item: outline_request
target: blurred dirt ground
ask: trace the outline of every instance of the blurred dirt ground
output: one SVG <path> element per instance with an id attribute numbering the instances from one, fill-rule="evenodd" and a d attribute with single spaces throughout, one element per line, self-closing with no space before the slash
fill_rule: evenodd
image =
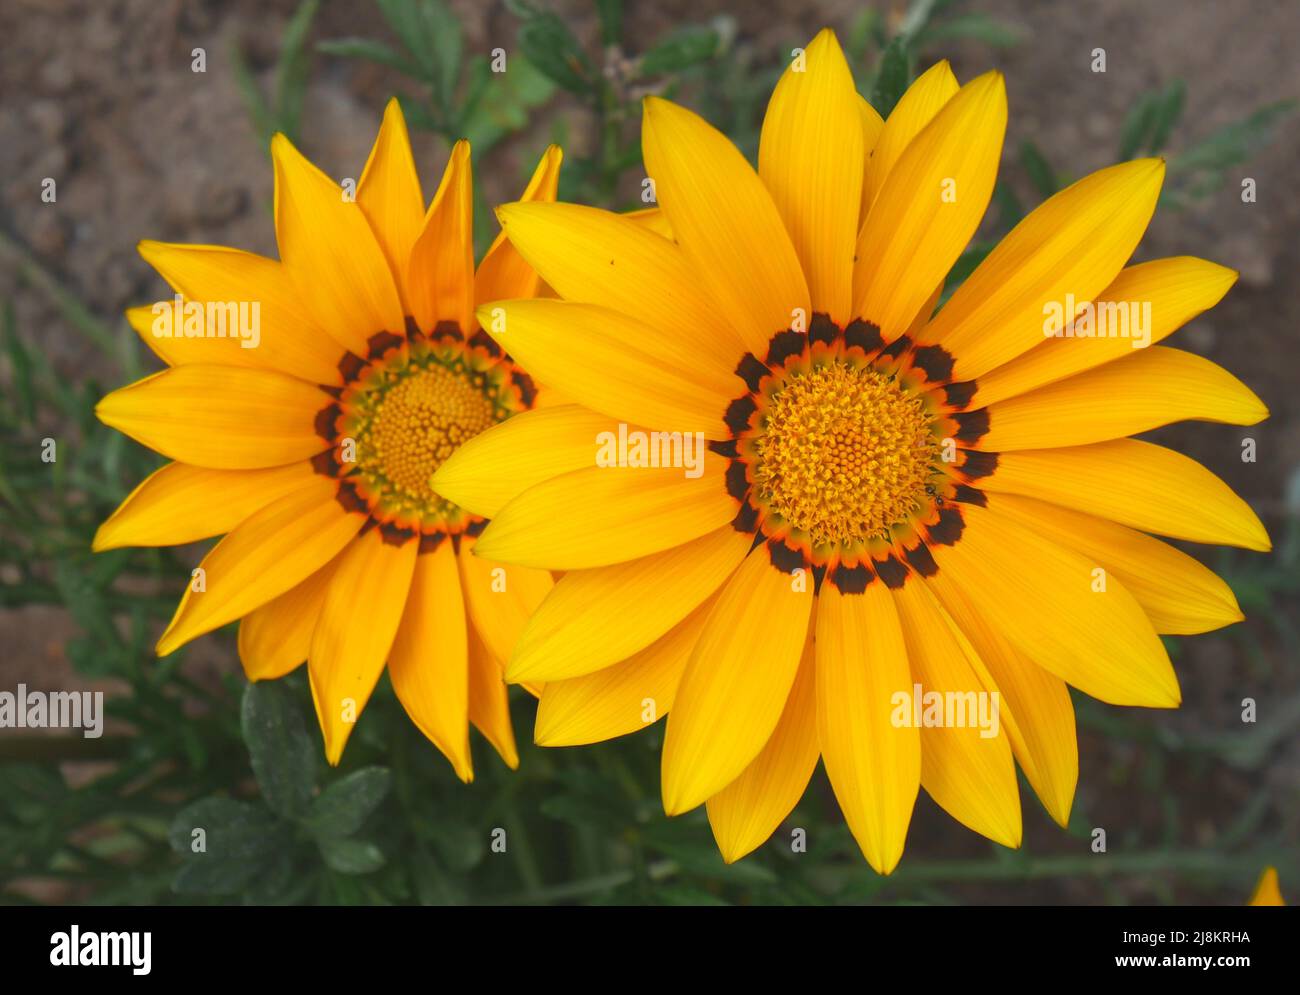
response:
<path id="1" fill-rule="evenodd" d="M 230 71 L 229 47 L 236 41 L 263 76 L 273 61 L 294 0 L 9 0 L 0 7 L 0 225 L 95 313 L 119 323 L 122 309 L 166 295 L 165 285 L 133 251 L 140 238 L 225 244 L 274 255 L 271 172 Z M 973 6 L 1020 29 L 1023 41 L 1006 51 L 967 41 L 943 51 L 963 81 L 993 65 L 1006 73 L 1011 114 L 1003 165 L 1027 205 L 1036 202 L 1014 152 L 1030 137 L 1058 170 L 1074 177 L 1115 160 L 1122 117 L 1141 92 L 1180 77 L 1187 81 L 1186 111 L 1171 151 L 1273 100 L 1300 96 L 1300 64 L 1294 50 L 1300 7 L 1291 0 L 1081 0 L 1077 4 L 988 0 Z M 1248 498 L 1280 540 L 1290 484 L 1300 466 L 1300 405 L 1296 391 L 1300 340 L 1300 198 L 1294 196 L 1300 134 L 1294 116 L 1282 125 L 1274 142 L 1238 172 L 1257 180 L 1258 202 L 1243 205 L 1235 182 L 1185 211 L 1158 214 L 1138 255 L 1197 254 L 1240 270 L 1241 280 L 1221 306 L 1180 332 L 1174 344 L 1211 357 L 1241 377 L 1270 405 L 1271 420 L 1251 429 L 1198 424 L 1165 429 L 1155 436 L 1204 462 Z M 1146 715 L 1151 728 L 1195 738 L 1241 734 L 1240 700 L 1255 697 L 1263 715 L 1298 694 L 1295 661 L 1268 621 L 1254 618 L 1237 631 L 1184 640 L 1177 664 L 1186 699 L 1181 711 Z M 1300 822 L 1300 738 L 1290 731 L 1255 772 L 1178 751 L 1158 777 L 1179 799 L 1180 848 L 1210 845 L 1256 792 L 1270 792 L 1266 829 L 1296 844 Z M 403 84 L 386 71 L 316 54 L 301 131 L 304 150 L 332 176 L 358 175 L 389 94 Z M 769 66 L 828 24 L 845 32 L 862 5 L 848 2 L 717 3 L 712 0 L 630 2 L 626 34 L 632 49 L 673 26 L 729 13 L 739 22 L 738 42 Z M 1150 750 L 1090 726 L 1081 730 L 1080 807 L 1111 832 L 1112 851 L 1139 835 L 1149 847 L 1166 815 L 1152 802 Z M 29 608 L 0 612 L 0 686 L 82 686 L 62 652 L 73 625 L 59 609 Z M 66 324 L 46 298 L 19 283 L 12 267 L 0 265 L 0 300 L 14 300 L 22 339 L 44 352 L 69 382 L 94 378 L 109 389 L 117 376 L 97 351 Z M 960 896 L 980 901 L 1152 901 L 1154 883 L 1145 876 L 1084 876 L 1013 885 L 962 886 Z M 490 203 L 512 199 L 546 140 L 549 108 L 534 126 L 498 147 L 475 171 Z M 914 825 L 909 860 L 981 855 L 987 847 L 924 800 Z M 454 2 L 474 52 L 514 45 L 515 21 L 500 3 Z M 385 35 L 368 3 L 325 0 L 312 38 Z M 1026 797 L 1026 849 L 1041 854 L 1080 853 L 1081 841 L 1067 837 Z M 1244 877 L 1229 888 L 1178 887 L 1174 895 L 1185 901 L 1244 901 L 1254 881 Z M 446 153 L 434 138 L 419 134 L 416 153 L 426 191 L 434 189 Z M 585 39 L 597 34 L 591 4 L 569 0 L 553 5 Z M 213 667 L 237 667 L 223 644 L 206 640 Z M 1240 462 L 1243 436 L 1258 440 L 1258 463 Z M 581 110 L 562 104 L 578 141 L 585 135 Z M 207 48 L 208 72 L 191 72 L 191 48 Z M 44 177 L 57 179 L 57 203 L 40 200 Z M 1091 51 L 1107 51 L 1107 72 L 1090 72 Z M 1283 881 L 1283 890 L 1300 894 L 1300 881 Z"/>

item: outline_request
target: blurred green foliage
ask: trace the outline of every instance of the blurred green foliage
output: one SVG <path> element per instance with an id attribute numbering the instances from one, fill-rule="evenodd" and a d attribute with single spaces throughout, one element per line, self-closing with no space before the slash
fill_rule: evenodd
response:
<path id="1" fill-rule="evenodd" d="M 117 730 L 101 739 L 0 737 L 0 900 L 20 903 L 38 895 L 98 903 L 239 902 L 250 903 L 761 903 L 952 902 L 979 885 L 1091 876 L 1116 900 L 1115 882 L 1141 875 L 1168 902 L 1175 882 L 1246 889 L 1264 863 L 1279 864 L 1284 879 L 1300 877 L 1300 864 L 1267 831 L 1268 798 L 1262 786 L 1209 848 L 1190 838 L 1165 774 L 1175 755 L 1199 776 L 1217 763 L 1257 772 L 1300 717 L 1300 700 L 1285 702 L 1248 734 L 1196 734 L 1076 696 L 1081 728 L 1141 747 L 1134 761 L 1161 809 L 1158 835 L 1128 829 L 1104 859 L 1087 854 L 1090 819 L 1080 798 L 1069 827 L 1070 855 L 1044 856 L 978 843 L 977 856 L 936 862 L 909 856 L 893 876 L 882 880 L 861 860 L 820 772 L 784 829 L 754 855 L 730 867 L 719 858 L 702 810 L 671 820 L 664 816 L 657 791 L 662 722 L 632 737 L 593 748 L 545 750 L 528 745 L 534 705 L 518 688 L 512 697 L 522 768 L 509 772 L 480 738 L 474 741 L 476 782 L 465 787 L 405 716 L 385 678 L 364 713 L 339 769 L 326 767 L 303 673 L 252 687 L 237 673 L 214 678 L 188 662 L 192 647 L 158 661 L 151 648 L 201 553 L 192 548 L 89 552 L 94 529 L 160 460 L 93 418 L 104 384 L 66 381 L 18 335 L 6 304 L 0 333 L 11 389 L 0 398 L 0 607 L 63 607 L 80 631 L 66 649 L 80 675 L 119 682 L 107 708 Z M 443 0 L 377 0 L 376 36 L 321 41 L 315 49 L 327 57 L 380 64 L 402 77 L 407 121 L 451 141 L 469 136 L 480 164 L 503 140 L 527 128 L 543 108 L 567 154 L 561 197 L 622 209 L 634 207 L 639 171 L 639 99 L 648 92 L 685 98 L 755 158 L 763 109 L 787 52 L 760 53 L 738 42 L 734 20 L 682 25 L 636 49 L 627 38 L 622 0 L 596 0 L 599 44 L 584 44 L 565 21 L 540 2 L 509 0 L 517 31 L 507 73 L 493 73 L 490 54 L 466 54 L 462 27 Z M 914 0 L 894 26 L 874 7 L 865 7 L 842 35 L 863 92 L 886 114 L 913 77 L 922 55 L 961 39 L 998 48 L 1018 43 L 1017 30 L 951 0 Z M 258 136 L 297 133 L 311 65 L 310 35 L 319 0 L 304 0 L 286 27 L 269 97 L 236 50 L 234 67 Z M 1229 551 L 1216 563 L 1249 614 L 1267 618 L 1284 655 L 1295 656 L 1300 638 L 1281 601 L 1300 592 L 1300 521 L 1293 506 L 1277 556 L 1263 559 Z M 1171 156 L 1169 201 L 1182 208 L 1207 195 L 1264 142 L 1292 105 L 1281 102 L 1192 142 Z M 130 380 L 142 374 L 142 347 L 124 323 L 104 324 L 11 240 L 0 235 L 0 257 Z M 1028 140 L 1018 147 L 1018 170 L 999 182 L 984 232 L 953 269 L 948 294 L 1026 212 L 1012 184 L 1042 200 L 1073 180 Z M 1142 96 L 1121 128 L 1119 158 L 1163 152 L 1178 131 L 1185 90 L 1178 81 Z M 596 124 L 575 148 L 562 110 L 577 101 Z M 1254 628 L 1229 629 L 1259 667 L 1267 666 Z M 71 778 L 69 762 L 106 762 L 99 776 Z M 792 852 L 789 827 L 807 829 L 808 853 Z M 1024 784 L 1027 822 L 1048 822 Z M 489 212 L 479 205 L 481 249 L 491 236 Z M 46 437 L 58 442 L 57 462 L 40 459 Z M 230 627 L 213 638 L 234 644 Z"/>

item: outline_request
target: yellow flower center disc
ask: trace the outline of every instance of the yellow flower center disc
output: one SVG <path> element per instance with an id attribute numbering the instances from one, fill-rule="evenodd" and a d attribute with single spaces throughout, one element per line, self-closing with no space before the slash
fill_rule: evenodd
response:
<path id="1" fill-rule="evenodd" d="M 814 546 L 850 544 L 881 534 L 904 520 L 926 502 L 940 452 L 923 399 L 874 369 L 837 361 L 807 370 L 794 370 L 772 388 L 762 426 L 752 442 L 757 457 L 753 478 L 758 498 L 792 527 L 809 535 Z"/>

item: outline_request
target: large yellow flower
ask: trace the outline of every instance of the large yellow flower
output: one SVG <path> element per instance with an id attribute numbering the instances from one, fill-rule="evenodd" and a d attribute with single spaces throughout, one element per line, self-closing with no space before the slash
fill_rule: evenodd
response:
<path id="1" fill-rule="evenodd" d="M 919 786 L 963 824 L 1009 847 L 1022 839 L 1014 756 L 1054 819 L 1067 822 L 1079 766 L 1068 684 L 1111 704 L 1176 707 L 1180 689 L 1158 633 L 1201 633 L 1241 618 L 1229 587 L 1191 557 L 1145 533 L 1267 550 L 1260 520 L 1221 480 L 1181 454 L 1124 437 L 1181 418 L 1252 424 L 1267 414 L 1253 392 L 1208 360 L 1154 343 L 1220 299 L 1236 278 L 1227 268 L 1184 256 L 1125 267 L 1153 213 L 1165 168 L 1154 158 L 1120 164 L 1085 177 L 1028 215 L 936 313 L 940 285 L 979 225 L 993 189 L 1007 117 L 1003 78 L 991 72 L 960 87 L 944 62 L 924 73 L 884 122 L 858 94 L 834 34 L 823 31 L 782 76 L 765 115 L 757 174 L 725 137 L 687 109 L 654 97 L 644 105 L 643 150 L 669 237 L 607 212 L 570 205 L 510 204 L 499 211 L 507 235 L 563 300 L 491 303 L 478 313 L 507 349 L 576 404 L 526 414 L 475 438 L 439 470 L 436 488 L 492 520 L 477 550 L 507 562 L 568 571 L 523 630 L 506 680 L 545 682 L 535 736 L 541 745 L 583 744 L 626 733 L 669 711 L 662 762 L 662 801 L 671 815 L 705 804 L 723 856 L 733 861 L 764 841 L 799 799 L 820 757 L 863 854 L 882 873 L 898 863 Z M 647 430 L 682 434 L 679 456 L 695 431 L 709 442 L 699 469 L 633 465 L 664 452 Z M 1083 337 L 1093 310 L 1106 322 L 1133 317 L 1123 336 Z M 628 466 L 592 465 L 611 437 Z"/>
<path id="2" fill-rule="evenodd" d="M 99 530 L 94 548 L 179 544 L 228 533 L 207 555 L 158 646 L 159 655 L 239 618 L 239 654 L 250 680 L 280 677 L 306 661 L 327 757 L 335 764 L 385 665 L 406 712 L 468 781 L 473 776 L 467 726 L 475 724 L 512 768 L 518 763 L 501 668 L 530 612 L 553 585 L 548 572 L 495 564 L 467 555 L 486 522 L 432 491 L 433 470 L 465 439 L 539 402 L 536 384 L 479 328 L 473 313 L 478 301 L 535 294 L 538 276 L 501 237 L 474 272 L 470 148 L 458 142 L 427 212 L 400 108 L 392 101 L 355 192 L 334 182 L 305 159 L 282 134 L 274 138 L 275 221 L 280 261 L 224 247 L 141 243 L 140 252 L 176 290 L 175 302 L 130 310 L 130 322 L 170 368 L 112 393 L 97 406 L 100 419 L 174 461 L 145 480 Z M 561 156 L 552 146 L 538 166 L 523 199 L 554 201 Z"/>

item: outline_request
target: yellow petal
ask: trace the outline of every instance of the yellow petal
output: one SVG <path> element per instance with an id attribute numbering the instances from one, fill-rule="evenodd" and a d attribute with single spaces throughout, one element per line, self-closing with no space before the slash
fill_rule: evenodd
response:
<path id="1" fill-rule="evenodd" d="M 539 281 L 537 271 L 530 265 L 507 237 L 507 233 L 503 228 L 484 256 L 475 275 L 475 305 L 502 299 L 529 298 L 537 296 Z M 549 203 L 555 201 L 563 152 L 558 145 L 550 145 L 544 152 L 527 187 L 520 198 L 522 202 Z"/>
<path id="2" fill-rule="evenodd" d="M 163 546 L 183 544 L 229 532 L 256 511 L 307 482 L 314 475 L 309 463 L 303 462 L 256 470 L 216 470 L 170 462 L 146 478 L 97 530 L 92 547 L 96 552 L 126 546 Z"/>
<path id="3" fill-rule="evenodd" d="M 1125 268 L 1100 295 L 1093 307 L 1100 309 L 1116 301 L 1151 305 L 1149 339 L 1154 344 L 1220 301 L 1237 279 L 1236 271 L 1193 257 L 1174 257 L 1141 263 Z M 1078 337 L 1068 336 L 1046 338 L 1015 359 L 979 378 L 973 407 L 988 405 L 1133 354 L 1133 339 L 1118 337 Z"/>
<path id="4" fill-rule="evenodd" d="M 1006 124 L 1006 89 L 1000 73 L 990 72 L 963 86 L 908 145 L 887 176 L 859 234 L 854 282 L 855 314 L 878 325 L 886 341 L 894 340 L 905 331 L 966 246 L 982 219 L 994 186 Z"/>
<path id="5" fill-rule="evenodd" d="M 683 672 L 703 628 L 714 599 L 710 598 L 663 636 L 644 649 L 614 665 L 582 676 L 546 683 L 538 706 L 534 741 L 543 747 L 581 745 L 607 740 L 643 729 L 671 711 Z"/>
<path id="6" fill-rule="evenodd" d="M 775 205 L 760 179 L 729 139 L 691 111 L 658 97 L 647 97 L 644 106 L 642 144 L 646 168 L 656 187 L 657 199 L 673 231 L 728 323 L 741 334 L 750 352 L 764 356 L 773 334 L 790 327 L 797 308 L 807 317 L 809 291 L 797 255 Z"/>
<path id="7" fill-rule="evenodd" d="M 959 86 L 947 60 L 942 60 L 920 75 L 901 97 L 887 120 L 875 125 L 878 136 L 872 145 L 870 158 L 867 162 L 862 192 L 861 216 L 865 219 L 885 180 L 911 142 L 959 90 Z M 872 109 L 876 122 L 880 122 L 879 115 Z"/>
<path id="8" fill-rule="evenodd" d="M 868 185 L 873 152 L 878 143 L 884 122 L 873 106 L 863 97 L 859 96 L 858 103 L 862 133 L 864 142 L 863 177 L 857 223 L 859 230 L 874 197 Z"/>
<path id="9" fill-rule="evenodd" d="M 164 370 L 111 393 L 95 406 L 99 420 L 171 459 L 213 469 L 243 470 L 273 467 L 305 460 L 325 450 L 327 444 L 315 430 L 315 415 L 331 401 L 318 387 L 274 371 L 221 366 L 189 365 Z"/>
<path id="10" fill-rule="evenodd" d="M 740 563 L 752 545 L 752 537 L 727 526 L 684 545 L 625 563 L 570 572 L 561 579 L 527 624 L 505 673 L 509 682 L 561 680 L 593 672 L 616 663 L 651 645 L 715 592 Z"/>
<path id="11" fill-rule="evenodd" d="M 990 429 L 977 443 L 982 450 L 1001 451 L 1081 445 L 1133 435 L 1180 420 L 1198 420 L 1240 425 L 1253 425 L 1269 415 L 1266 406 L 1247 386 L 1212 361 L 1182 350 L 1158 346 L 1141 350 L 1125 358 L 989 406 Z"/>
<path id="12" fill-rule="evenodd" d="M 392 273 L 404 274 L 407 261 L 421 229 L 420 220 L 424 211 L 424 200 L 412 153 L 407 128 L 398 99 L 394 97 L 388 102 L 381 127 L 357 186 L 356 199 L 368 219 Z M 401 293 L 404 310 L 410 310 L 402 280 L 397 286 Z"/>
<path id="13" fill-rule="evenodd" d="M 492 337 L 541 382 L 553 386 L 578 403 L 616 419 L 669 432 L 703 432 L 710 440 L 730 437 L 722 418 L 730 401 L 745 389 L 730 369 L 702 360 L 682 337 L 658 335 L 652 327 L 628 314 L 593 305 L 541 299 L 498 302 L 480 308 L 479 320 Z"/>
<path id="14" fill-rule="evenodd" d="M 947 812 L 969 828 L 1007 847 L 1020 846 L 1022 829 L 1018 787 L 1008 737 L 999 715 L 996 725 L 983 726 L 980 719 L 993 717 L 991 691 L 978 677 L 979 657 L 925 584 L 912 580 L 893 593 L 905 636 L 911 672 L 917 686 L 897 711 L 913 719 L 916 695 L 940 694 L 944 703 L 944 725 L 923 724 L 920 733 L 922 761 L 921 782 L 927 793 Z M 948 723 L 948 695 L 960 696 L 965 713 L 964 722 Z M 953 718 L 961 717 L 954 706 Z"/>
<path id="15" fill-rule="evenodd" d="M 493 659 L 475 627 L 471 626 L 468 632 L 469 654 L 469 719 L 488 740 L 509 768 L 516 769 L 520 764 L 510 716 L 507 686 L 502 678 L 500 665 Z"/>
<path id="16" fill-rule="evenodd" d="M 679 468 L 620 468 L 588 467 L 542 482 L 505 504 L 475 545 L 477 554 L 491 559 L 545 569 L 574 570 L 628 561 L 688 542 L 729 523 L 738 511 L 724 487 L 725 460 L 709 451 L 703 460 L 704 474 L 698 479 L 687 478 Z"/>
<path id="17" fill-rule="evenodd" d="M 271 146 L 275 176 L 275 220 L 281 260 L 301 300 L 317 326 L 360 357 L 368 354 L 367 340 L 380 331 L 405 334 L 404 312 L 394 276 L 361 207 L 346 197 L 342 188 L 303 157 L 283 134 L 275 134 Z"/>
<path id="18" fill-rule="evenodd" d="M 157 305 L 130 309 L 127 318 L 146 344 L 169 365 L 215 364 L 274 369 L 317 383 L 336 385 L 343 381 L 337 365 L 346 347 L 319 330 L 281 263 L 259 255 L 221 246 L 171 244 L 146 240 L 137 245 L 139 253 L 187 301 L 216 304 L 209 322 L 207 306 L 198 320 L 203 336 L 176 335 L 174 311 L 170 323 L 154 324 L 164 314 Z M 229 319 L 239 313 L 231 308 L 245 307 L 250 323 L 243 336 L 236 335 Z M 255 338 L 250 326 L 255 313 L 257 322 Z M 154 334 L 171 330 L 171 337 Z"/>
<path id="19" fill-rule="evenodd" d="M 458 777 L 466 783 L 474 779 L 468 733 L 469 672 L 466 609 L 462 595 L 456 554 L 450 541 L 442 541 L 434 551 L 418 556 L 405 609 L 389 654 L 389 675 L 397 696 L 413 722 L 451 763 Z"/>
<path id="20" fill-rule="evenodd" d="M 990 506 L 1019 519 L 1044 536 L 1093 560 L 1115 578 L 1137 599 L 1158 633 L 1193 634 L 1210 631 L 1244 619 L 1232 590 L 1223 580 L 1193 557 L 1160 540 L 1119 524 L 1041 501 L 1012 494 L 988 494 Z"/>
<path id="21" fill-rule="evenodd" d="M 999 716 L 1007 734 L 1014 755 L 1049 814 L 1059 825 L 1067 826 L 1078 777 L 1078 756 L 1074 710 L 1067 685 L 1058 677 L 1037 666 L 970 604 L 957 585 L 944 588 L 942 604 L 976 652 L 971 662 L 984 685 L 1000 694 Z"/>
<path id="22" fill-rule="evenodd" d="M 339 557 L 313 634 L 308 667 L 318 720 L 324 737 L 326 757 L 331 766 L 338 764 L 346 743 L 383 670 L 401 620 L 411 584 L 419 542 L 412 539 L 395 546 L 385 541 L 384 533 L 376 527 L 355 539 Z"/>
<path id="23" fill-rule="evenodd" d="M 1250 906 L 1285 906 L 1285 902 L 1281 894 L 1277 872 L 1274 867 L 1267 867 L 1261 875 L 1254 892 L 1248 904 Z"/>
<path id="24" fill-rule="evenodd" d="M 1231 545 L 1265 552 L 1272 547 L 1263 525 L 1250 507 L 1219 478 L 1192 459 L 1169 449 L 1131 439 L 1122 439 L 1082 446 L 1000 454 L 994 474 L 979 483 L 988 490 L 1034 497 L 1154 533 L 1197 542 Z"/>
<path id="25" fill-rule="evenodd" d="M 661 209 L 657 207 L 624 212 L 623 217 L 667 239 L 672 240 L 674 236 L 670 225 Z"/>
<path id="26" fill-rule="evenodd" d="M 1058 330 L 1073 316 L 1064 314 L 1071 298 L 1077 308 L 1098 297 L 1118 274 L 1137 245 L 1153 213 L 1165 173 L 1163 159 L 1142 159 L 1115 165 L 1090 174 L 1048 199 L 1019 223 L 961 285 L 922 334 L 924 342 L 938 342 L 955 357 L 954 375 L 957 380 L 975 379 L 1043 342 L 1045 336 Z"/>
<path id="27" fill-rule="evenodd" d="M 337 484 L 332 480 L 317 475 L 297 489 L 256 512 L 220 541 L 200 563 L 205 590 L 196 591 L 192 580 L 170 624 L 157 644 L 158 656 L 166 656 L 190 640 L 245 615 L 293 587 L 328 563 L 357 533 L 366 520 L 362 515 L 346 512 L 335 499 Z"/>
<path id="28" fill-rule="evenodd" d="M 693 809 L 730 783 L 753 761 L 771 736 L 785 708 L 805 644 L 812 601 L 811 585 L 772 566 L 765 548 L 750 555 L 721 590 L 684 673 L 668 724 L 662 756 L 662 791 L 665 811 L 672 816 Z"/>
<path id="29" fill-rule="evenodd" d="M 459 557 L 462 584 L 470 616 L 482 640 L 499 668 L 503 669 L 512 656 L 520 636 L 529 618 L 555 586 L 550 572 L 496 562 L 482 555 L 470 555 L 475 549 L 474 541 L 465 536 L 462 540 Z"/>
<path id="30" fill-rule="evenodd" d="M 707 800 L 707 813 L 717 844 L 725 862 L 732 863 L 755 849 L 768 839 L 801 798 L 816 767 L 819 754 L 817 731 L 816 666 L 813 657 L 812 640 L 808 640 L 800 665 L 779 720 L 769 739 L 757 756 L 730 784 Z"/>
<path id="31" fill-rule="evenodd" d="M 246 676 L 251 681 L 280 678 L 308 660 L 313 635 L 329 585 L 339 558 L 337 557 L 297 585 L 248 614 L 241 620 L 238 631 L 238 652 Z"/>
<path id="32" fill-rule="evenodd" d="M 504 231 L 518 250 L 534 267 L 563 300 L 600 306 L 627 314 L 656 329 L 649 341 L 634 340 L 635 345 L 660 352 L 659 339 L 674 339 L 672 358 L 686 364 L 709 362 L 724 373 L 733 371 L 745 349 L 741 336 L 728 326 L 701 288 L 698 277 L 679 246 L 623 215 L 573 204 L 505 204 L 497 210 Z"/>
<path id="33" fill-rule="evenodd" d="M 773 91 L 762 126 L 759 153 L 759 174 L 781 216 L 805 273 L 813 311 L 827 313 L 841 328 L 849 322 L 852 299 L 852 274 L 865 154 L 862 142 L 862 112 L 853 77 L 833 31 L 824 28 L 807 46 L 801 63 L 788 66 Z"/>
<path id="34" fill-rule="evenodd" d="M 831 584 L 822 585 L 816 610 L 816 654 L 819 739 L 828 777 L 846 820 L 866 859 L 879 874 L 890 874 L 902 856 L 910 820 L 920 784 L 921 750 L 919 731 L 914 725 L 895 725 L 891 720 L 895 693 L 912 694 L 912 683 L 905 643 L 893 599 L 882 583 L 871 583 L 861 595 L 843 595 Z"/>
<path id="35" fill-rule="evenodd" d="M 461 140 L 454 145 L 440 184 L 426 215 L 420 233 L 411 250 L 405 271 L 405 280 L 412 313 L 421 330 L 430 331 L 441 321 L 454 321 L 467 335 L 473 320 L 475 285 L 473 258 L 473 203 L 470 149 L 468 142 Z"/>
<path id="36" fill-rule="evenodd" d="M 955 602 L 953 588 L 1031 660 L 1088 694 L 1106 702 L 1147 707 L 1175 707 L 1180 699 L 1177 681 L 1166 652 L 1140 605 L 1115 577 L 1107 577 L 1103 591 L 1097 583 L 1096 563 L 1043 537 L 996 509 L 964 505 L 965 528 L 955 546 L 931 546 L 939 572 L 927 580 L 946 604 Z"/>
<path id="37" fill-rule="evenodd" d="M 617 421 L 579 405 L 568 404 L 526 411 L 474 437 L 455 450 L 436 472 L 432 484 L 437 493 L 474 513 L 493 519 L 508 501 L 534 485 L 570 471 L 593 466 L 596 440 L 602 432 L 617 432 Z"/>

